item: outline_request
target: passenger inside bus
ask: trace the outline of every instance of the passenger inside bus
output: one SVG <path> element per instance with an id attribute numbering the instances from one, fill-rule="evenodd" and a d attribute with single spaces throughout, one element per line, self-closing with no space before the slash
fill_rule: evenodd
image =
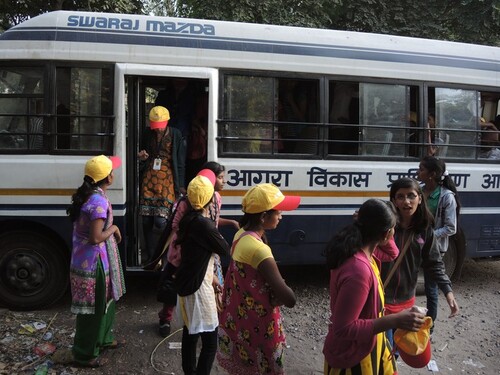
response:
<path id="1" fill-rule="evenodd" d="M 415 111 L 410 111 L 408 122 L 409 124 L 409 136 L 408 138 L 410 143 L 409 148 L 409 155 L 412 156 L 418 156 L 418 121 L 417 112 Z"/>
<path id="2" fill-rule="evenodd" d="M 283 139 L 282 144 L 282 148 L 279 152 L 291 153 L 295 152 L 297 143 L 296 139 L 298 138 L 305 127 L 303 123 L 306 121 L 308 103 L 307 94 L 305 90 L 299 85 L 297 80 L 279 80 L 279 106 L 278 121 L 286 122 L 290 122 L 290 124 L 281 125 L 279 129 L 280 138 Z"/>
<path id="3" fill-rule="evenodd" d="M 17 147 L 17 145 L 14 136 L 12 136 L 8 130 L 0 130 L 0 149 L 12 149 Z"/>
<path id="4" fill-rule="evenodd" d="M 196 95 L 196 102 L 194 114 L 191 126 L 191 130 L 187 140 L 186 165 L 186 184 L 194 178 L 202 168 L 203 164 L 207 161 L 208 121 L 208 92 L 204 89 L 203 92 Z"/>
<path id="5" fill-rule="evenodd" d="M 318 154 L 318 127 L 312 123 L 318 122 L 318 102 L 317 95 L 318 89 L 316 81 L 289 79 L 280 79 L 278 82 L 279 87 L 278 104 L 278 120 L 280 123 L 277 136 L 281 140 L 274 144 L 276 151 L 284 153 L 305 154 Z"/>
<path id="6" fill-rule="evenodd" d="M 179 130 L 182 136 L 185 152 L 188 147 L 188 141 L 190 140 L 193 123 L 196 119 L 196 111 L 197 99 L 195 84 L 193 81 L 182 77 L 169 79 L 165 88 L 159 92 L 155 100 L 155 106 L 162 106 L 168 109 L 170 113 L 169 128 L 175 128 Z M 195 167 L 186 171 L 185 180 L 182 185 L 186 187 L 190 180 L 188 177 L 194 177 L 199 170 Z"/>
<path id="7" fill-rule="evenodd" d="M 329 115 L 329 121 L 331 125 L 329 129 L 329 141 L 328 154 L 353 155 L 358 155 L 359 151 L 359 84 L 350 82 L 330 82 L 330 89 L 331 101 Z"/>
<path id="8" fill-rule="evenodd" d="M 499 139 L 499 132 L 496 126 L 491 122 L 486 123 L 481 123 L 481 148 L 479 154 L 479 158 L 493 160 L 500 160 L 500 150 L 498 147 L 500 146 Z"/>
<path id="9" fill-rule="evenodd" d="M 161 106 L 166 107 L 170 111 L 171 119 L 169 126 L 178 129 L 181 133 L 185 141 L 185 147 L 190 132 L 195 106 L 195 96 L 193 86 L 188 79 L 182 78 L 172 78 L 165 89 L 159 92 L 155 102 L 155 106 Z"/>
<path id="10" fill-rule="evenodd" d="M 443 146 L 448 143 L 447 139 L 449 140 L 449 136 L 442 132 L 438 132 L 436 129 L 436 121 L 434 113 L 429 113 L 428 117 L 427 126 L 427 141 L 428 145 L 427 150 L 427 155 L 432 156 L 441 156 L 441 157 L 445 156 L 445 150 L 446 150 Z M 444 136 L 444 140 L 442 136 Z"/>
<path id="11" fill-rule="evenodd" d="M 44 122 L 43 117 L 39 116 L 33 116 L 35 117 L 30 117 L 29 122 L 28 143 L 29 149 L 37 149 L 39 150 L 43 148 L 44 144 Z M 37 99 L 34 104 L 35 108 L 35 112 L 37 115 L 43 113 L 43 101 Z"/>

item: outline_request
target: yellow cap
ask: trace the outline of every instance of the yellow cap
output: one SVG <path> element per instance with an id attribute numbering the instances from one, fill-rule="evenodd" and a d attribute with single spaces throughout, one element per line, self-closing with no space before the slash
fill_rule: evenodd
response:
<path id="1" fill-rule="evenodd" d="M 149 114 L 150 126 L 151 129 L 164 129 L 167 125 L 169 118 L 170 120 L 170 115 L 168 109 L 162 106 L 156 106 L 151 109 Z"/>
<path id="2" fill-rule="evenodd" d="M 432 318 L 427 316 L 424 319 L 424 323 L 418 332 L 414 332 L 401 329 L 397 329 L 394 334 L 394 342 L 396 347 L 399 351 L 401 357 L 405 363 L 414 368 L 421 368 L 427 365 L 431 358 L 430 329 L 432 325 Z"/>
<path id="3" fill-rule="evenodd" d="M 119 157 L 115 156 L 109 158 L 104 155 L 100 155 L 90 159 L 86 162 L 85 169 L 85 175 L 91 177 L 94 183 L 98 182 L 106 178 L 110 174 L 112 170 L 117 168 L 121 165 L 121 161 Z"/>
<path id="4" fill-rule="evenodd" d="M 243 212 L 251 214 L 264 212 L 273 209 L 283 211 L 290 211 L 296 209 L 300 203 L 300 196 L 286 196 L 274 185 L 270 183 L 263 183 L 255 186 L 248 190 L 243 198 L 242 207 Z"/>
<path id="5" fill-rule="evenodd" d="M 202 175 L 198 175 L 192 179 L 188 186 L 187 191 L 187 197 L 193 209 L 198 210 L 202 209 L 204 207 L 211 201 L 214 194 L 214 186 L 210 180 L 210 179 Z"/>

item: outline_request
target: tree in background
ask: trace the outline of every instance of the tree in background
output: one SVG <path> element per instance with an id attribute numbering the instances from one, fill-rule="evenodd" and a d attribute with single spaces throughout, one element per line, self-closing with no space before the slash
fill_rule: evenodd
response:
<path id="1" fill-rule="evenodd" d="M 331 24 L 325 27 L 332 29 L 348 30 L 447 40 L 500 46 L 500 0 L 451 0 L 429 1 L 399 0 L 358 0 L 354 1 L 336 0 L 335 5 L 329 8 L 330 12 Z"/>
<path id="2" fill-rule="evenodd" d="M 329 13 L 324 7 L 330 1 L 320 0 L 265 0 L 261 1 L 257 0 L 177 0 L 177 9 L 180 16 L 209 19 L 268 24 L 324 28 L 330 22 Z"/>
<path id="3" fill-rule="evenodd" d="M 324 28 L 438 39 L 500 46 L 500 0 L 451 0 L 429 1 L 398 0 L 233 0 L 177 0 L 177 12 L 180 16 L 187 17 L 269 24 Z"/>
<path id="4" fill-rule="evenodd" d="M 142 8 L 143 13 L 148 15 L 163 16 L 170 16 L 174 17 L 178 15 L 176 7 L 176 0 L 143 0 L 143 10 Z"/>
<path id="5" fill-rule="evenodd" d="M 0 32 L 9 28 L 37 15 L 51 11 L 60 10 L 75 10 L 117 13 L 134 14 L 141 14 L 143 5 L 141 0 L 116 0 L 112 1 L 102 0 L 87 0 L 83 1 L 73 0 L 20 0 L 14 1 L 4 0 L 0 0 Z"/>
<path id="6" fill-rule="evenodd" d="M 450 31 L 448 38 L 459 41 L 474 43 L 500 46 L 500 0 L 462 0 L 456 2 L 450 1 L 455 5 L 450 11 L 451 15 L 448 19 L 448 28 Z"/>

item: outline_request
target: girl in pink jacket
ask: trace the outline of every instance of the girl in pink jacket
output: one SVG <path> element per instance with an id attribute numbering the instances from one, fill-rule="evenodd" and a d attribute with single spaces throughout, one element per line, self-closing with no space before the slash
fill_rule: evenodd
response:
<path id="1" fill-rule="evenodd" d="M 424 315 L 409 309 L 387 316 L 383 316 L 384 300 L 383 285 L 380 278 L 380 261 L 394 259 L 399 253 L 392 240 L 396 223 L 396 218 L 393 207 L 378 199 L 370 199 L 361 206 L 354 224 L 347 226 L 334 236 L 327 246 L 325 253 L 330 271 L 330 294 L 331 320 L 323 351 L 325 358 L 324 373 L 328 375 L 340 374 L 347 370 L 360 374 L 397 374 L 395 362 L 391 355 L 391 349 L 384 332 L 391 328 L 400 328 L 417 332 L 424 321 Z"/>

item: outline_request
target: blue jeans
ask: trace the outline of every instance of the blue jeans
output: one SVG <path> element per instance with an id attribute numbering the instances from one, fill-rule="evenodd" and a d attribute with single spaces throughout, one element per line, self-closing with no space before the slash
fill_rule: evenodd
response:
<path id="1" fill-rule="evenodd" d="M 386 331 L 386 337 L 388 340 L 392 347 L 394 347 L 394 333 L 393 329 L 390 329 Z"/>
<path id="2" fill-rule="evenodd" d="M 433 326 L 431 328 L 431 334 L 435 325 L 435 321 L 437 317 L 438 303 L 439 292 L 437 283 L 429 276 L 424 274 L 424 279 L 425 291 L 427 302 L 427 316 L 431 317 L 433 322 Z"/>
<path id="3" fill-rule="evenodd" d="M 399 352 L 398 350 L 394 350 L 394 334 L 395 330 L 391 329 L 385 331 L 386 337 L 389 342 L 391 346 L 391 350 L 393 350 L 393 353 L 396 359 L 399 357 Z"/>

